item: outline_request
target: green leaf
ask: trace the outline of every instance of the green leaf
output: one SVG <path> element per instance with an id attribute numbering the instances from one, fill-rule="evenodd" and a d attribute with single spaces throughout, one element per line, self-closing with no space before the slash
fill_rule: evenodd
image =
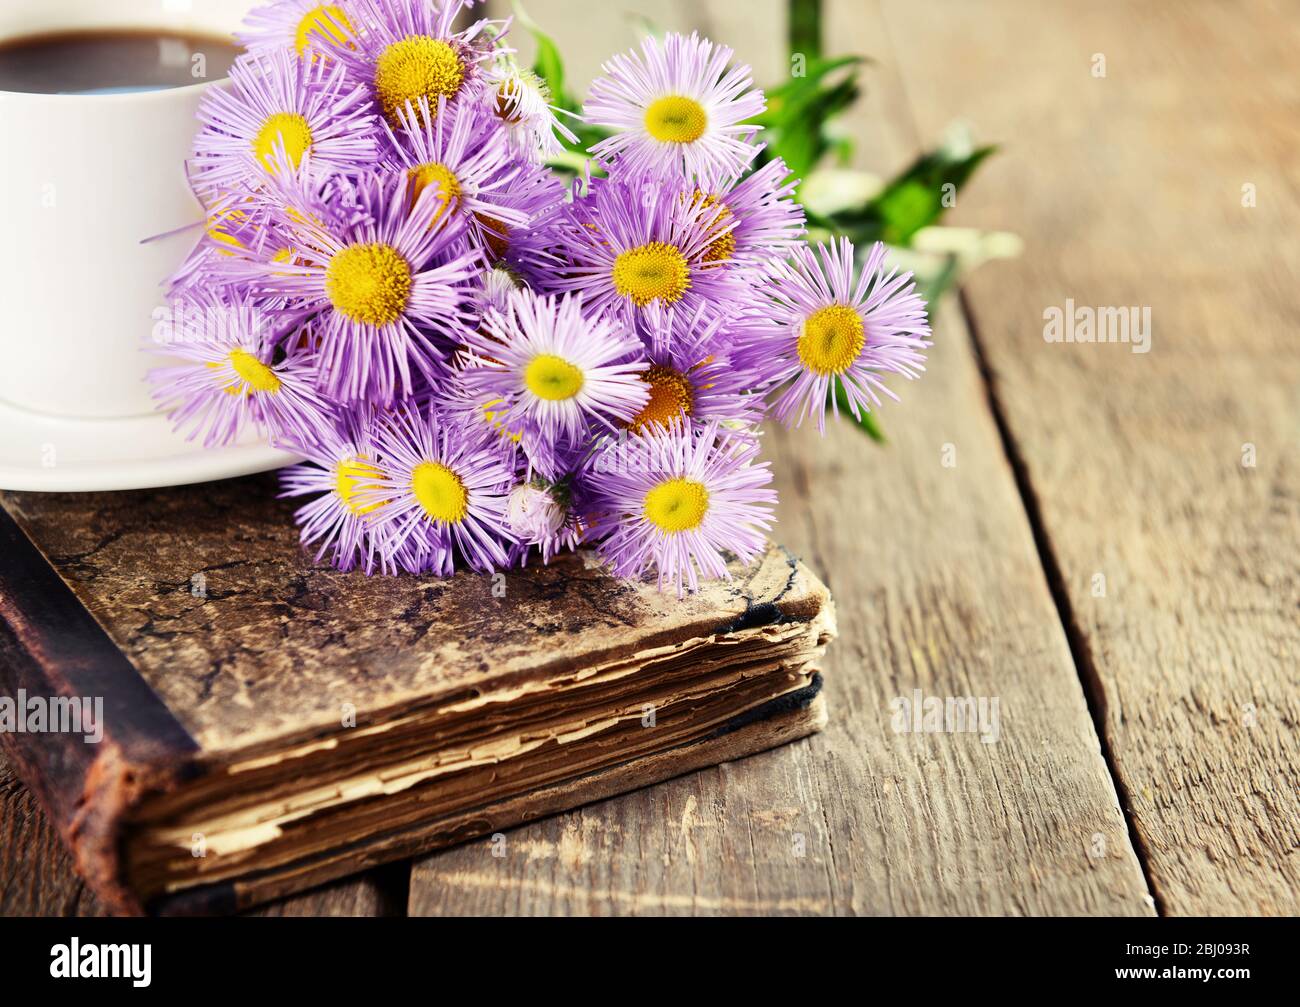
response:
<path id="1" fill-rule="evenodd" d="M 875 442 L 882 445 L 887 443 L 886 438 L 873 413 L 862 409 L 858 419 L 854 419 L 850 402 L 840 382 L 834 381 L 830 395 L 843 418 L 856 426 Z"/>
<path id="2" fill-rule="evenodd" d="M 572 102 L 565 88 L 565 82 L 563 61 L 557 46 L 550 38 L 539 31 L 533 31 L 537 41 L 537 53 L 532 71 L 545 82 L 550 90 L 553 100 L 565 107 Z"/>
<path id="3" fill-rule="evenodd" d="M 593 162 L 588 155 L 581 151 L 567 149 L 546 160 L 547 167 L 567 175 L 580 175 L 586 170 L 593 175 L 603 175 L 604 173 L 597 163 Z"/>
<path id="4" fill-rule="evenodd" d="M 565 88 L 565 75 L 563 59 L 555 42 L 530 17 L 519 2 L 515 0 L 514 5 L 515 19 L 529 31 L 535 40 L 537 50 L 532 71 L 545 82 L 550 90 L 553 102 L 561 107 L 570 107 L 571 99 Z"/>
<path id="5" fill-rule="evenodd" d="M 833 229 L 847 234 L 856 242 L 882 240 L 892 245 L 907 246 L 917 231 L 939 222 L 951 203 L 945 197 L 960 191 L 984 159 L 997 149 L 993 146 L 985 146 L 969 152 L 947 146 L 922 155 L 897 177 L 888 183 L 878 195 L 861 207 L 836 213 L 821 222 Z"/>
<path id="6" fill-rule="evenodd" d="M 767 127 L 780 127 L 799 117 L 807 106 L 815 101 L 818 95 L 823 89 L 823 81 L 828 75 L 841 68 L 857 66 L 867 61 L 863 56 L 845 56 L 832 59 L 816 59 L 808 61 L 802 76 L 792 76 L 789 81 L 765 92 L 768 108 L 748 122 Z"/>
<path id="7" fill-rule="evenodd" d="M 768 109 L 749 121 L 766 129 L 762 138 L 767 145 L 761 158 L 764 162 L 780 156 L 797 176 L 805 176 L 827 152 L 834 148 L 843 154 L 845 139 L 831 136 L 828 128 L 832 120 L 855 102 L 859 94 L 856 67 L 863 62 L 862 57 L 848 56 L 829 60 L 819 59 L 811 61 L 804 68 L 806 73 L 767 92 Z M 833 83 L 826 83 L 830 74 L 851 67 L 849 73 Z"/>
<path id="8" fill-rule="evenodd" d="M 782 129 L 771 145 L 773 153 L 785 160 L 793 174 L 802 177 L 809 173 L 828 151 L 833 142 L 826 132 L 830 120 L 855 102 L 859 93 L 855 77 L 851 77 L 830 88 L 819 92 L 814 99 L 802 108 L 802 114 Z"/>

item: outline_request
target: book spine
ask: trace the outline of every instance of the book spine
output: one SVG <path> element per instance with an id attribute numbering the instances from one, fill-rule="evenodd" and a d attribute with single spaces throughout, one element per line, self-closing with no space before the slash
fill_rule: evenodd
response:
<path id="1" fill-rule="evenodd" d="M 125 877 L 122 843 L 123 824 L 128 811 L 147 793 L 170 790 L 192 766 L 198 746 L 5 510 L 0 506 L 0 740 L 19 775 L 31 789 L 72 853 L 78 871 L 113 913 L 138 914 L 143 910 Z"/>

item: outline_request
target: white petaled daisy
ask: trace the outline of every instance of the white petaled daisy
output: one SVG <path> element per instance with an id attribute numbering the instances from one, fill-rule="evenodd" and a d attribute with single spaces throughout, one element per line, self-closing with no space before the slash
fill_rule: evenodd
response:
<path id="1" fill-rule="evenodd" d="M 586 476 L 596 516 L 591 535 L 600 540 L 599 549 L 617 576 L 637 577 L 652 566 L 657 570 L 659 587 L 675 586 L 679 596 L 698 589 L 700 579 L 731 579 L 723 553 L 728 551 L 747 564 L 765 547 L 767 529 L 771 526 L 776 495 L 768 486 L 772 478 L 767 463 L 754 463 L 760 446 L 755 439 L 728 434 L 711 423 L 700 430 L 656 428 L 613 445 L 596 457 Z"/>
<path id="2" fill-rule="evenodd" d="M 445 577 L 453 572 L 456 554 L 477 571 L 504 567 L 508 562 L 508 548 L 515 542 L 506 525 L 506 504 L 514 476 L 481 427 L 464 425 L 432 408 L 423 413 L 405 409 L 381 423 L 376 438 L 382 463 L 382 476 L 358 492 L 358 501 L 364 506 L 379 504 L 373 515 L 375 530 L 387 559 L 410 572 L 429 572 Z"/>
<path id="3" fill-rule="evenodd" d="M 299 60 L 290 53 L 281 51 L 241 57 L 231 71 L 229 88 L 210 88 L 200 105 L 199 117 L 203 127 L 195 139 L 191 178 L 197 189 L 208 199 L 211 195 L 258 189 L 270 176 L 308 169 L 325 176 L 371 168 L 376 155 L 375 129 L 364 90 L 346 81 L 339 66 L 328 66 L 320 61 Z"/>
<path id="4" fill-rule="evenodd" d="M 316 546 L 314 562 L 327 558 L 338 569 L 348 571 L 360 564 L 368 575 L 378 568 L 386 573 L 392 570 L 372 532 L 370 516 L 382 505 L 377 501 L 362 502 L 360 493 L 383 477 L 373 439 L 374 416 L 370 409 L 360 408 L 345 415 L 337 424 L 318 429 L 307 443 L 294 446 L 308 461 L 281 471 L 282 497 L 320 494 L 297 510 L 294 518 L 301 527 L 300 539 L 304 546 Z"/>
<path id="5" fill-rule="evenodd" d="M 845 237 L 832 244 L 818 246 L 818 255 L 803 245 L 794 247 L 790 260 L 775 262 L 765 292 L 768 302 L 756 312 L 756 323 L 738 357 L 775 389 L 784 386 L 774 406 L 774 415 L 789 426 L 814 415 L 823 434 L 828 397 L 837 415 L 839 406 L 832 394 L 838 383 L 855 418 L 880 402 L 879 394 L 898 399 L 882 380 L 889 372 L 916 379 L 924 369 L 924 349 L 931 345 L 924 301 L 917 295 L 911 274 L 885 268 L 886 247 L 878 241 L 872 248 L 855 284 L 853 245 Z"/>
<path id="6" fill-rule="evenodd" d="M 316 372 L 313 360 L 297 339 L 290 338 L 278 352 L 271 343 L 270 323 L 254 303 L 240 297 L 226 301 L 209 294 L 190 294 L 171 304 L 171 330 L 161 342 L 157 352 L 184 359 L 184 363 L 155 369 L 149 375 L 159 407 L 170 415 L 175 429 L 187 431 L 187 440 L 202 436 L 204 447 L 232 445 L 250 425 L 279 445 L 306 443 L 322 425 L 332 422 L 333 407 L 315 391 Z"/>
<path id="7" fill-rule="evenodd" d="M 702 173 L 739 174 L 750 161 L 758 149 L 749 142 L 760 128 L 744 122 L 765 109 L 762 91 L 753 89 L 749 66 L 728 67 L 733 51 L 692 34 L 689 38 L 670 32 L 661 43 L 653 37 L 645 39 L 641 53 L 619 54 L 601 66 L 606 75 L 593 82 L 583 116 L 588 122 L 620 131 L 590 148 L 593 154 L 605 162 L 617 159 L 622 170 L 678 173 L 690 179 Z"/>
<path id="8" fill-rule="evenodd" d="M 561 549 L 574 550 L 582 539 L 582 527 L 570 504 L 568 486 L 536 480 L 516 485 L 507 499 L 507 523 L 519 542 L 511 552 L 511 560 L 525 567 L 531 547 L 536 547 L 541 553 L 544 566 Z"/>
<path id="9" fill-rule="evenodd" d="M 519 275 L 505 265 L 498 263 L 483 273 L 481 277 L 481 287 L 479 299 L 480 307 L 485 314 L 492 309 L 503 311 L 507 310 L 510 295 L 519 290 L 527 289 L 527 286 Z"/>
<path id="10" fill-rule="evenodd" d="M 557 108 L 551 105 L 551 95 L 547 84 L 533 72 L 520 68 L 509 55 L 498 58 L 486 71 L 486 81 L 483 102 L 504 128 L 517 153 L 536 164 L 564 152 L 564 140 L 571 144 L 577 142 L 577 136 L 560 121 Z"/>
<path id="11" fill-rule="evenodd" d="M 639 376 L 646 366 L 640 341 L 607 320 L 584 313 L 581 296 L 546 297 L 520 290 L 509 296 L 506 312 L 488 312 L 480 331 L 469 335 L 465 341 L 471 355 L 462 376 L 466 386 L 486 401 L 500 401 L 498 420 L 507 431 L 539 430 L 545 438 L 577 442 L 593 423 L 611 429 L 635 415 L 646 403 L 649 391 Z"/>
<path id="12" fill-rule="evenodd" d="M 238 40 L 252 53 L 290 51 L 301 57 L 308 54 L 318 57 L 332 45 L 346 45 L 356 32 L 345 10 L 347 2 L 333 3 L 320 0 L 279 0 L 253 8 L 245 19 L 248 31 L 237 33 Z"/>
<path id="13" fill-rule="evenodd" d="M 374 108 L 393 126 L 399 125 L 399 111 L 423 97 L 434 112 L 440 97 L 453 105 L 464 99 L 474 100 L 484 89 L 484 62 L 492 57 L 495 38 L 501 35 L 502 22 L 480 19 L 459 32 L 453 26 L 460 12 L 473 5 L 462 0 L 448 0 L 440 5 L 424 0 L 348 0 L 347 9 L 359 34 L 346 45 L 333 48 L 331 54 L 347 68 L 350 78 L 366 88 L 374 102 Z"/>

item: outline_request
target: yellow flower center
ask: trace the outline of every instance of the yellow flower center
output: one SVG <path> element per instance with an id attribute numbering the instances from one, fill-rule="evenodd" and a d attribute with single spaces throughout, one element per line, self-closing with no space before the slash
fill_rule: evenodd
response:
<path id="1" fill-rule="evenodd" d="M 510 438 L 514 443 L 520 443 L 522 439 L 522 432 L 510 432 L 505 429 L 503 422 L 500 418 L 505 410 L 499 408 L 504 405 L 504 400 L 495 399 L 483 404 L 484 419 L 502 436 Z"/>
<path id="2" fill-rule="evenodd" d="M 347 16 L 338 6 L 331 4 L 323 4 L 308 11 L 299 22 L 295 37 L 295 47 L 300 57 L 309 45 L 320 40 L 321 35 L 329 42 L 341 45 L 347 43 L 354 30 Z"/>
<path id="3" fill-rule="evenodd" d="M 843 374 L 858 357 L 865 345 L 865 328 L 861 317 L 851 306 L 835 304 L 817 310 L 807 318 L 797 344 L 798 356 L 805 367 L 820 375 Z"/>
<path id="4" fill-rule="evenodd" d="M 466 76 L 467 68 L 456 49 L 447 42 L 423 35 L 412 35 L 388 46 L 377 58 L 374 78 L 377 97 L 385 115 L 395 126 L 399 121 L 397 113 L 410 100 L 413 104 L 422 96 L 428 99 L 432 108 L 436 110 L 439 95 L 451 100 L 458 92 Z"/>
<path id="5" fill-rule="evenodd" d="M 251 394 L 255 391 L 260 393 L 275 394 L 281 389 L 281 381 L 271 368 L 260 361 L 253 355 L 244 350 L 237 348 L 230 351 L 229 360 L 231 366 L 242 382 L 229 385 L 223 389 L 229 395 Z M 218 370 L 222 367 L 219 362 L 208 362 L 207 367 Z"/>
<path id="6" fill-rule="evenodd" d="M 665 142 L 690 143 L 699 139 L 707 128 L 707 115 L 704 108 L 695 100 L 684 96 L 669 96 L 658 99 L 650 104 L 645 113 L 645 128 L 654 139 Z"/>
<path id="7" fill-rule="evenodd" d="M 411 268 L 405 258 L 392 246 L 382 243 L 349 245 L 333 256 L 326 271 L 325 282 L 326 292 L 335 308 L 352 320 L 378 327 L 390 324 L 400 317 L 406 306 L 412 286 Z"/>
<path id="8" fill-rule="evenodd" d="M 650 396 L 648 402 L 628 426 L 634 431 L 639 431 L 649 424 L 669 425 L 691 415 L 693 408 L 693 388 L 687 376 L 669 367 L 654 364 L 642 374 L 642 378 L 650 387 Z"/>
<path id="9" fill-rule="evenodd" d="M 354 515 L 363 516 L 382 506 L 382 501 L 363 505 L 356 498 L 357 491 L 374 485 L 375 481 L 381 477 L 382 473 L 362 455 L 338 463 L 336 470 L 336 493 L 347 509 Z"/>
<path id="10" fill-rule="evenodd" d="M 217 253 L 226 256 L 234 256 L 235 252 L 229 249 L 243 249 L 243 243 L 236 237 L 224 231 L 218 229 L 214 226 L 207 229 L 208 236 L 216 243 L 227 246 L 226 248 L 216 248 Z"/>
<path id="11" fill-rule="evenodd" d="M 468 493 L 462 479 L 447 466 L 436 462 L 423 462 L 415 467 L 412 474 L 412 489 L 419 504 L 429 519 L 451 523 L 458 523 L 466 516 L 468 509 Z"/>
<path id="12" fill-rule="evenodd" d="M 525 384 L 532 393 L 539 398 L 550 401 L 562 401 L 572 398 L 580 392 L 584 384 L 584 376 L 581 370 L 561 357 L 549 354 L 542 354 L 534 358 L 525 369 Z"/>
<path id="13" fill-rule="evenodd" d="M 716 233 L 731 224 L 733 216 L 729 208 L 715 195 L 707 195 L 697 190 L 694 198 L 696 204 L 706 208 L 702 215 L 706 219 L 712 218 L 712 228 Z M 704 262 L 725 262 L 733 256 L 736 248 L 735 228 L 718 235 L 707 248 L 703 256 Z M 716 206 L 719 210 L 713 211 Z"/>
<path id="14" fill-rule="evenodd" d="M 432 221 L 436 223 L 443 215 L 448 207 L 459 201 L 462 194 L 462 188 L 456 175 L 442 163 L 428 163 L 409 169 L 407 173 L 410 181 L 410 200 L 412 207 L 429 185 L 436 186 L 435 199 L 441 204 L 434 214 Z"/>
<path id="15" fill-rule="evenodd" d="M 612 278 L 617 292 L 622 296 L 630 298 L 637 307 L 642 307 L 656 299 L 671 304 L 679 300 L 690 286 L 689 268 L 682 252 L 674 246 L 663 242 L 652 242 L 623 252 L 618 255 L 612 269 Z"/>
<path id="16" fill-rule="evenodd" d="M 297 168 L 304 154 L 310 149 L 312 142 L 312 132 L 305 117 L 296 113 L 275 113 L 267 118 L 252 143 L 252 148 L 258 160 L 262 162 L 269 172 L 276 168 L 276 146 L 282 143 L 292 167 Z"/>
<path id="17" fill-rule="evenodd" d="M 644 512 L 648 520 L 663 532 L 675 533 L 697 529 L 706 515 L 709 503 L 709 494 L 704 484 L 697 481 L 680 478 L 671 478 L 655 486 L 645 495 Z"/>

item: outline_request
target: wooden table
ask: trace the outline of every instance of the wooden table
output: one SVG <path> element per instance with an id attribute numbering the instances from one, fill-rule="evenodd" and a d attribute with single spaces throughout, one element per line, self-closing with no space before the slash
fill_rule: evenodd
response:
<path id="1" fill-rule="evenodd" d="M 1300 404 L 1297 298 L 1300 136 L 1300 21 L 1295 3 L 828 1 L 831 50 L 872 55 L 868 96 L 851 120 L 861 166 L 892 173 L 957 117 L 1005 147 L 961 198 L 954 222 L 1017 231 L 1027 246 L 1019 260 L 986 266 L 936 310 L 931 370 L 882 416 L 891 441 L 883 450 L 853 430 L 773 432 L 768 441 L 782 491 L 779 537 L 824 576 L 839 600 L 841 634 L 825 669 L 833 721 L 821 736 L 521 828 L 509 835 L 504 859 L 480 841 L 275 904 L 267 914 L 1258 914 L 1300 913 L 1300 474 L 1295 463 Z M 97 912 L 23 786 L 0 775 L 0 913 Z M 780 6 L 676 1 L 625 3 L 666 28 L 696 28 L 733 45 L 765 81 L 785 72 Z M 621 14 L 599 5 L 529 0 L 528 11 L 558 37 L 579 82 L 634 35 Z M 1150 307 L 1152 347 L 1046 343 L 1044 309 L 1075 305 Z M 894 699 L 983 696 L 999 701 L 999 735 L 894 732 Z"/>

